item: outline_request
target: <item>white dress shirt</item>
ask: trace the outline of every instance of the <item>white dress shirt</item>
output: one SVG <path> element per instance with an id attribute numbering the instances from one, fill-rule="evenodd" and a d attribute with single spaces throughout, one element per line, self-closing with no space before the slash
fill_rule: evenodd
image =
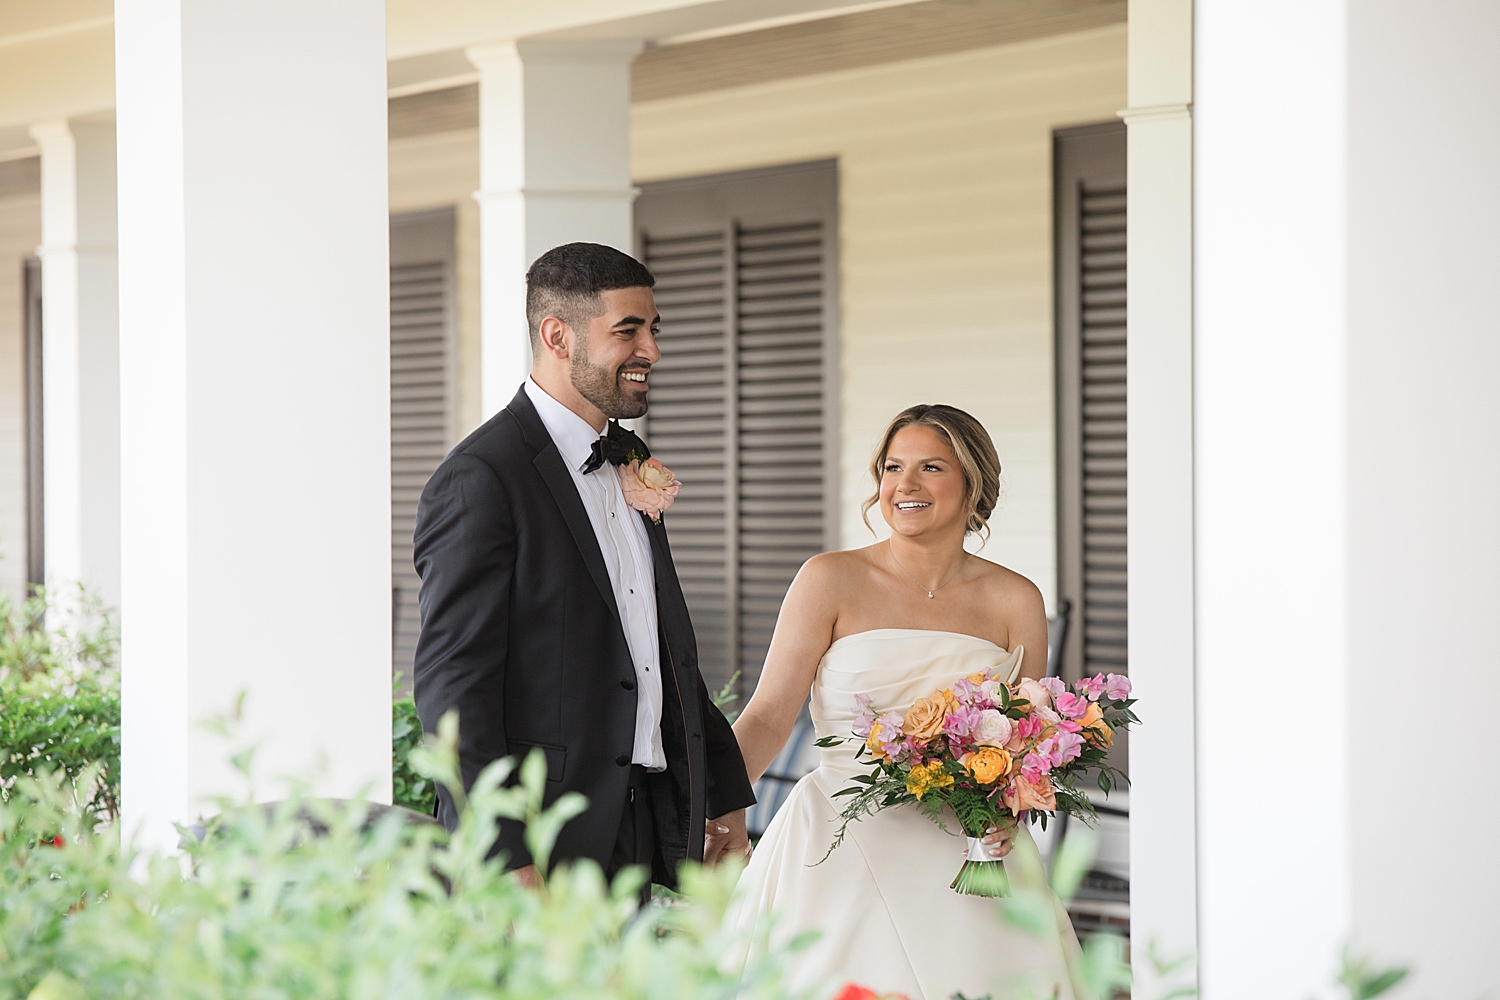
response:
<path id="1" fill-rule="evenodd" d="M 665 770 L 667 764 L 660 732 L 663 702 L 653 559 L 649 536 L 641 514 L 625 502 L 616 467 L 608 463 L 590 474 L 580 471 L 589 458 L 594 441 L 602 436 L 588 423 L 528 378 L 524 388 L 570 473 L 593 527 L 608 573 L 636 674 L 637 709 L 632 761 L 655 771 Z"/>

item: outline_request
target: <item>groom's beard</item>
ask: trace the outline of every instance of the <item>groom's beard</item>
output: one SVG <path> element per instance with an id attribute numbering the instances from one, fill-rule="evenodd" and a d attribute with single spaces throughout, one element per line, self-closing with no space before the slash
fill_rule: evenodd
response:
<path id="1" fill-rule="evenodd" d="M 622 375 L 627 371 L 649 371 L 649 366 L 638 363 L 629 363 L 613 369 L 591 364 L 585 345 L 580 341 L 570 361 L 570 380 L 576 391 L 610 419 L 629 419 L 643 416 L 648 408 L 645 391 L 635 393 L 626 389 Z"/>

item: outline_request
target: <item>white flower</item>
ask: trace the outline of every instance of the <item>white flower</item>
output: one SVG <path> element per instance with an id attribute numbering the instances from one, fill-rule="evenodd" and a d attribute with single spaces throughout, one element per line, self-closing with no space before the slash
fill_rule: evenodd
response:
<path id="1" fill-rule="evenodd" d="M 982 745 L 1001 747 L 1010 739 L 1013 729 L 1013 722 L 1001 712 L 994 709 L 986 709 L 979 714 L 979 719 L 972 731 L 976 742 Z"/>

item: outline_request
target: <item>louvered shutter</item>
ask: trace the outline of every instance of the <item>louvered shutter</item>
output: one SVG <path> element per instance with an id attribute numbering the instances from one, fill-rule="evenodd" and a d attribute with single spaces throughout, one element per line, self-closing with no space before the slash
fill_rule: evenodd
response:
<path id="1" fill-rule="evenodd" d="M 418 599 L 419 580 L 413 567 L 412 544 L 417 505 L 422 490 L 446 454 L 451 436 L 451 346 L 453 322 L 453 226 L 451 212 L 396 217 L 392 222 L 390 285 L 391 412 L 391 546 L 393 601 L 392 664 L 409 685 L 420 622 Z"/>
<path id="2" fill-rule="evenodd" d="M 651 407 L 643 427 L 652 450 L 685 484 L 668 520 L 673 552 L 695 626 L 701 668 L 711 687 L 720 687 L 739 669 L 742 692 L 754 690 L 784 594 L 803 561 L 833 545 L 834 412 L 831 381 L 834 320 L 834 177 L 831 163 L 647 186 L 636 208 L 642 259 L 656 276 L 662 358 L 652 375 Z"/>
<path id="3" fill-rule="evenodd" d="M 1060 131 L 1056 136 L 1057 202 L 1059 513 L 1059 574 L 1061 595 L 1072 600 L 1074 619 L 1064 656 L 1064 676 L 1126 671 L 1128 663 L 1126 541 L 1126 206 L 1124 125 L 1113 124 Z"/>

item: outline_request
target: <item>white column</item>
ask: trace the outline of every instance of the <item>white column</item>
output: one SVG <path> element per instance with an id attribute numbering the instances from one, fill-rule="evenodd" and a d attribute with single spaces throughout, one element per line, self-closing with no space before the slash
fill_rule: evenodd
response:
<path id="1" fill-rule="evenodd" d="M 113 125 L 54 121 L 36 124 L 30 130 L 41 151 L 42 181 L 43 371 L 44 548 L 48 581 L 62 586 L 80 582 L 95 590 L 112 609 L 120 600 L 120 462 L 115 140 Z"/>
<path id="2" fill-rule="evenodd" d="M 480 73 L 480 190 L 475 194 L 481 206 L 482 383 L 483 415 L 487 418 L 508 403 L 530 370 L 530 352 L 524 309 L 524 274 L 531 261 L 553 246 L 574 241 L 598 242 L 633 253 L 632 208 L 635 192 L 630 181 L 629 68 L 642 43 L 632 41 L 566 42 L 514 40 L 470 48 L 467 54 Z"/>
<path id="3" fill-rule="evenodd" d="M 1200 834 L 1202 978 L 1205 998 L 1307 996 L 1330 983 L 1341 946 L 1416 970 L 1405 996 L 1476 996 L 1492 984 L 1493 912 L 1500 876 L 1492 862 L 1500 804 L 1484 779 L 1497 759 L 1487 713 L 1499 668 L 1491 624 L 1500 596 L 1495 498 L 1500 492 L 1500 280 L 1500 200 L 1493 186 L 1500 136 L 1490 124 L 1500 103 L 1500 7 L 1461 0 L 1414 5 L 1388 0 L 1275 0 L 1259 4 L 1200 2 L 1197 13 L 1196 172 Z"/>
<path id="4" fill-rule="evenodd" d="M 1192 160 L 1192 0 L 1131 0 L 1129 15 L 1129 109 L 1121 113 L 1128 126 L 1129 392 L 1129 602 L 1130 672 L 1146 723 L 1130 736 L 1131 934 L 1136 996 L 1155 997 L 1196 980 L 1191 961 L 1162 982 L 1151 959 L 1152 945 L 1164 959 L 1193 958 L 1197 950 L 1196 913 L 1193 495 Z"/>
<path id="5" fill-rule="evenodd" d="M 1492 861 L 1500 832 L 1500 802 L 1488 779 L 1500 757 L 1489 724 L 1468 718 L 1490 705 L 1500 671 L 1493 626 L 1500 601 L 1500 526 L 1495 518 L 1500 487 L 1500 254 L 1500 195 L 1494 186 L 1500 154 L 1500 5 L 1462 0 L 1409 4 L 1392 0 L 1361 0 L 1344 6 L 1349 43 L 1347 113 L 1347 459 L 1349 780 L 1353 941 L 1366 952 L 1413 965 L 1415 975 L 1406 997 L 1470 997 L 1495 989 L 1493 950 L 1500 871 Z M 1394 755 L 1382 721 L 1420 718 L 1427 699 L 1444 704 L 1433 740 Z"/>
<path id="6" fill-rule="evenodd" d="M 1348 490 L 1347 475 L 1346 60 L 1344 0 L 1269 0 L 1258 4 L 1201 2 L 1196 10 L 1195 225 L 1199 907 L 1201 984 L 1207 1000 L 1320 995 L 1333 980 L 1338 953 L 1350 933 Z"/>
<path id="7" fill-rule="evenodd" d="M 257 742 L 256 796 L 281 798 L 281 774 L 309 778 L 315 794 L 390 796 L 389 400 L 385 7 L 379 0 L 268 0 L 246 5 L 206 0 L 119 0 L 115 7 L 120 201 L 124 673 L 123 794 L 127 830 L 143 825 L 147 843 L 175 842 L 168 824 L 199 812 L 203 795 L 238 791 L 223 743 L 200 728 L 200 720 L 229 709 L 240 692 L 248 696 L 238 742 Z"/>

